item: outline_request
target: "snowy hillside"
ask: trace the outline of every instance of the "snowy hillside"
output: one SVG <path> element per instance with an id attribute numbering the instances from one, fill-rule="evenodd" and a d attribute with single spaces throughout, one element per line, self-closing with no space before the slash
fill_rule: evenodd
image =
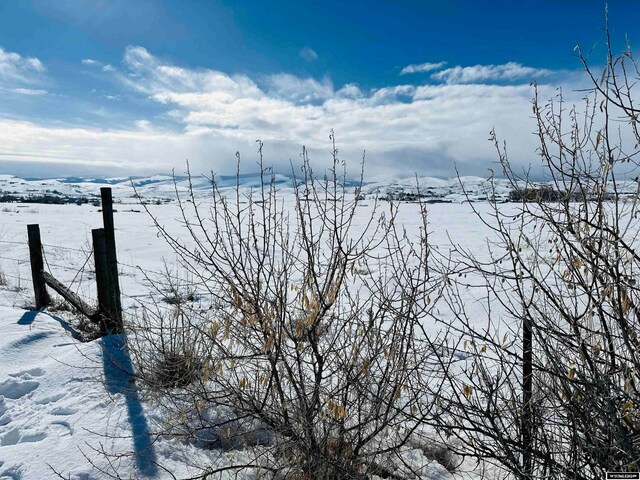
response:
<path id="1" fill-rule="evenodd" d="M 156 175 L 147 177 L 115 178 L 85 178 L 81 177 L 38 179 L 21 178 L 10 175 L 0 175 L 0 201 L 23 201 L 41 203 L 55 202 L 59 203 L 98 202 L 100 187 L 108 186 L 112 188 L 114 200 L 121 203 L 139 203 L 139 198 L 149 203 L 163 203 L 174 199 L 176 191 L 184 193 L 189 189 L 190 181 L 186 176 Z M 409 176 L 405 177 L 377 177 L 365 178 L 362 188 L 363 195 L 376 195 L 381 198 L 390 197 L 401 200 L 408 199 L 419 191 L 426 203 L 460 203 L 469 200 L 476 202 L 495 200 L 499 202 L 507 201 L 513 188 L 508 180 L 499 178 L 492 179 L 469 176 L 448 179 Z M 259 188 L 261 181 L 260 174 L 241 174 L 239 179 L 234 176 L 216 176 L 216 184 L 223 189 L 238 186 L 244 190 Z M 197 196 L 206 196 L 210 194 L 211 184 L 209 179 L 203 176 L 193 176 L 190 182 Z M 616 188 L 619 195 L 635 195 L 638 191 L 638 183 L 634 180 L 618 181 Z M 276 173 L 274 180 L 279 191 L 285 192 L 293 190 L 294 181 L 293 177 Z M 521 183 L 523 189 L 551 184 L 542 182 L 529 184 Z M 351 182 L 354 188 L 359 183 Z"/>
<path id="2" fill-rule="evenodd" d="M 149 201 L 171 199 L 175 197 L 175 190 L 184 191 L 189 187 L 189 179 L 182 175 L 175 178 L 170 175 L 156 175 L 148 177 L 116 178 L 80 178 L 26 179 L 8 175 L 0 175 L 0 196 L 22 197 L 26 199 L 40 195 L 49 195 L 55 197 L 65 197 L 73 201 L 79 198 L 85 198 L 90 201 L 99 198 L 99 188 L 105 186 L 112 187 L 114 199 L 121 202 L 137 203 L 137 195 Z M 417 191 L 417 185 L 426 198 L 457 202 L 464 200 L 464 191 L 471 199 L 483 201 L 491 196 L 491 186 L 487 179 L 478 177 L 466 177 L 445 180 L 432 177 L 401 177 L 397 178 L 372 178 L 364 181 L 363 194 L 396 195 L 402 192 L 413 193 Z M 256 188 L 262 183 L 259 174 L 240 175 L 239 182 L 242 189 Z M 193 188 L 199 193 L 205 195 L 210 191 L 211 183 L 207 178 L 197 176 L 192 179 Z M 292 177 L 278 174 L 275 178 L 276 185 L 282 190 L 292 189 L 294 181 Z M 507 197 L 510 187 L 505 179 L 495 181 L 497 198 L 502 199 Z M 219 187 L 235 187 L 238 180 L 235 176 L 220 176 L 215 178 Z"/>

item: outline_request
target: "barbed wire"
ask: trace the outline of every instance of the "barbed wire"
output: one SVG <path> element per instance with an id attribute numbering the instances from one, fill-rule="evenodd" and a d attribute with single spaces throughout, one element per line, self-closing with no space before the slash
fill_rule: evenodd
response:
<path id="1" fill-rule="evenodd" d="M 57 245 L 42 243 L 42 246 L 53 249 L 68 251 L 77 252 L 85 254 L 89 250 L 86 248 L 81 248 L 69 247 Z M 20 245 L 28 248 L 28 243 L 25 241 L 20 241 L 0 240 L 0 244 L 16 245 Z"/>
<path id="2" fill-rule="evenodd" d="M 61 264 L 50 260 L 50 255 L 48 256 L 43 250 L 43 257 L 49 273 L 53 274 L 53 269 L 62 269 L 67 271 L 75 272 L 71 284 L 75 283 L 79 276 L 88 270 L 92 273 L 94 268 L 86 269 L 93 255 L 93 252 L 84 252 L 86 256 L 80 267 Z M 143 267 L 139 265 L 134 265 L 124 262 L 118 261 L 119 267 L 125 267 L 141 274 L 147 282 L 152 282 L 151 276 L 166 277 L 177 277 L 177 274 L 173 274 L 169 271 L 160 271 Z M 17 263 L 18 265 L 22 265 L 30 263 L 30 258 L 20 258 L 4 256 L 0 256 L 0 260 L 4 260 Z M 194 279 L 186 280 L 191 285 L 204 285 L 208 282 L 202 280 L 196 281 Z M 124 274 L 131 274 L 129 271 Z"/>
<path id="3" fill-rule="evenodd" d="M 23 242 L 16 241 L 0 240 L 0 244 L 13 244 L 18 245 L 27 246 L 27 243 L 23 241 Z"/>
<path id="4" fill-rule="evenodd" d="M 85 261 L 72 280 L 70 285 L 73 285 L 76 280 L 78 277 L 78 275 L 84 274 L 85 267 L 89 261 L 92 256 L 92 252 L 90 252 L 85 260 Z M 80 284 L 82 280 L 82 276 L 81 276 L 79 284 Z"/>
<path id="5" fill-rule="evenodd" d="M 82 287 L 82 280 L 84 276 L 85 268 L 92 256 L 93 252 L 89 252 L 85 260 L 80 268 L 64 266 L 49 263 L 45 252 L 43 247 L 43 258 L 47 266 L 48 271 L 52 274 L 51 269 L 52 265 L 57 268 L 61 268 L 72 271 L 75 271 L 75 274 L 68 286 L 69 289 L 74 291 L 76 295 L 84 299 L 86 303 L 90 303 L 84 296 L 79 293 Z M 76 284 L 76 282 L 76 281 L 80 275 L 80 279 Z M 74 284 L 76 285 L 74 289 Z"/>
<path id="6" fill-rule="evenodd" d="M 79 248 L 67 247 L 58 245 L 46 244 L 43 243 L 42 246 L 44 247 L 68 251 L 77 252 L 85 254 L 87 253 L 88 249 Z"/>
<path id="7" fill-rule="evenodd" d="M 21 263 L 28 263 L 29 261 L 29 259 L 20 259 L 12 257 L 0 256 L 0 259 L 5 260 Z"/>
<path id="8" fill-rule="evenodd" d="M 73 272 L 77 272 L 79 268 L 75 267 L 54 263 L 47 262 L 45 258 L 45 262 L 49 268 L 49 273 L 53 273 L 51 271 L 51 267 L 53 267 L 58 269 L 62 269 Z"/>
<path id="9" fill-rule="evenodd" d="M 26 279 L 19 275 L 7 274 L 9 273 L 2 272 L 0 275 L 0 277 L 5 277 L 19 280 L 21 281 Z"/>
<path id="10" fill-rule="evenodd" d="M 138 265 L 133 265 L 122 262 L 118 260 L 118 265 L 123 266 L 136 270 L 140 271 L 143 275 L 146 273 L 151 273 L 157 275 L 165 276 L 168 273 L 164 272 L 161 272 L 150 269 L 144 268 Z"/>
<path id="11" fill-rule="evenodd" d="M 140 294 L 131 295 L 124 293 L 126 292 L 121 292 L 121 295 L 126 298 L 133 299 L 131 300 L 136 300 L 142 297 L 152 297 L 151 292 L 144 293 Z"/>
<path id="12" fill-rule="evenodd" d="M 134 303 L 134 306 L 143 306 L 150 301 L 154 302 L 158 295 L 163 295 L 163 290 L 167 288 L 178 288 L 185 286 L 196 288 L 208 282 L 201 280 L 197 281 L 193 278 L 179 280 L 179 272 L 174 272 L 168 267 L 163 271 L 143 267 L 126 262 L 118 261 L 118 267 L 129 270 L 120 272 L 142 288 L 132 295 L 121 291 L 122 296 Z M 94 271 L 90 266 L 90 261 L 93 256 L 93 249 L 83 249 L 47 244 L 42 244 L 42 254 L 46 269 L 51 275 L 56 270 L 62 270 L 73 273 L 73 279 L 66 285 L 89 304 L 95 303 L 94 299 L 87 301 L 86 294 L 88 290 L 85 280 L 85 273 Z M 0 260 L 15 262 L 17 274 L 2 273 L 5 278 L 22 283 L 28 280 L 30 274 L 20 275 L 21 267 L 30 263 L 29 253 L 25 251 L 25 257 L 21 258 L 6 256 L 0 256 Z M 61 264 L 54 260 L 59 259 L 66 259 L 67 256 L 59 252 L 82 253 L 85 257 L 80 265 Z M 1 240 L 4 244 L 28 246 L 26 242 L 8 241 Z M 159 282 L 159 278 L 167 280 Z"/>

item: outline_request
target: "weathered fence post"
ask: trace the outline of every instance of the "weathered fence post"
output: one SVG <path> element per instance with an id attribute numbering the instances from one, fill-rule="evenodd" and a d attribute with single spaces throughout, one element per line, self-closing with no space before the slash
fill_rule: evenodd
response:
<path id="1" fill-rule="evenodd" d="M 113 331 L 120 332 L 123 330 L 122 323 L 122 311 L 120 295 L 120 290 L 118 274 L 118 267 L 116 251 L 113 214 L 113 205 L 111 187 L 102 187 L 101 191 L 102 209 L 106 255 L 108 286 L 108 295 L 109 299 L 108 304 L 111 309 L 110 314 L 110 318 L 113 323 Z"/>
<path id="2" fill-rule="evenodd" d="M 113 321 L 113 314 L 114 308 L 111 302 L 109 286 L 109 277 L 106 242 L 104 229 L 93 229 L 92 234 L 96 279 L 98 303 L 98 319 L 101 324 L 101 329 L 103 334 L 109 330 L 117 332 L 119 324 Z"/>
<path id="3" fill-rule="evenodd" d="M 42 275 L 44 268 L 40 230 L 38 224 L 31 224 L 27 226 L 31 268 L 33 285 L 34 289 L 36 309 L 39 309 L 50 304 L 50 298 L 47 291 L 45 282 Z"/>

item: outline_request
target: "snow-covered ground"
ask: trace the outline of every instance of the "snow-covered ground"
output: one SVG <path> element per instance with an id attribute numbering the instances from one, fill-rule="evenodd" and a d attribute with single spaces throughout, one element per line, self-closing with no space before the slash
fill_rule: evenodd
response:
<path id="1" fill-rule="evenodd" d="M 0 464 L 0 479 L 37 479 L 56 478 L 56 472 L 73 479 L 108 478 L 108 474 L 117 474 L 124 478 L 170 478 L 155 462 L 179 477 L 192 476 L 198 470 L 189 466 L 199 462 L 203 465 L 216 461 L 221 452 L 203 450 L 169 439 L 153 437 L 154 409 L 141 400 L 120 366 L 127 364 L 118 355 L 118 335 L 86 343 L 81 342 L 74 338 L 65 321 L 54 313 L 29 311 L 10 307 L 0 307 Z"/>
<path id="2" fill-rule="evenodd" d="M 21 479 L 55 478 L 58 471 L 64 478 L 80 479 L 107 478 L 110 473 L 125 478 L 180 478 L 198 474 L 198 466 L 224 465 L 243 455 L 242 451 L 208 450 L 153 434 L 162 422 L 162 413 L 138 393 L 126 374 L 131 362 L 120 348 L 123 338 L 115 336 L 85 343 L 75 338 L 70 313 L 51 311 L 35 312 L 27 309 L 33 302 L 26 232 L 26 225 L 34 223 L 40 224 L 47 269 L 91 303 L 95 303 L 93 260 L 90 247 L 91 229 L 103 226 L 98 207 L 91 205 L 0 204 L 0 270 L 6 279 L 6 285 L 0 287 L 0 478 Z M 115 221 L 124 308 L 129 318 L 135 318 L 139 305 L 162 295 L 166 269 L 176 272 L 176 258 L 166 243 L 159 237 L 151 219 L 131 196 L 131 186 L 113 185 L 115 199 L 128 202 L 116 205 Z M 456 191 L 450 194 L 459 202 L 429 205 L 430 240 L 443 253 L 455 242 L 481 253 L 488 231 Z M 179 222 L 180 211 L 175 203 L 148 206 L 172 234 L 181 235 L 185 233 Z M 419 227 L 419 204 L 400 204 L 398 219 L 413 236 Z M 49 184 L 44 180 L 38 189 L 59 189 L 64 184 L 82 194 L 99 195 L 100 182 Z M 148 198 L 171 197 L 172 185 L 163 177 L 144 185 Z M 424 479 L 443 479 L 454 478 L 435 462 L 424 469 Z M 26 182 L 5 176 L 0 183 L 27 190 Z M 365 220 L 374 202 L 365 201 L 361 207 Z M 290 187 L 283 184 L 281 196 L 293 200 Z M 474 309 L 479 319 L 484 318 L 482 304 Z M 490 204 L 476 203 L 475 207 L 488 212 Z M 381 186 L 372 184 L 366 192 L 371 193 Z M 438 187 L 453 188 L 448 182 Z"/>

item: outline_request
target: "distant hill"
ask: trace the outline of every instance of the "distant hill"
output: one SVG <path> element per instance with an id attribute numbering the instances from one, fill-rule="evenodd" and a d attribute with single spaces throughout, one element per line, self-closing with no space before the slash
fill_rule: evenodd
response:
<path id="1" fill-rule="evenodd" d="M 11 175 L 0 175 L 0 201 L 42 201 L 42 203 L 83 203 L 99 201 L 101 187 L 108 186 L 112 188 L 114 201 L 126 203 L 136 203 L 140 200 L 159 203 L 169 201 L 175 198 L 175 191 L 186 192 L 189 187 L 189 178 L 185 176 L 175 176 L 164 174 L 145 177 L 124 177 L 110 178 L 76 177 L 39 179 L 18 177 Z M 493 198 L 497 201 L 509 201 L 512 188 L 506 179 L 493 179 L 493 189 L 489 180 L 485 178 L 468 176 L 450 179 L 411 176 L 395 178 L 383 177 L 372 177 L 364 182 L 360 193 L 366 197 L 375 195 L 383 199 L 393 199 L 401 201 L 415 201 L 419 197 L 426 202 L 440 202 L 487 201 Z M 232 188 L 239 184 L 241 189 L 255 189 L 261 186 L 261 179 L 258 173 L 235 176 L 216 176 L 217 185 L 222 189 Z M 190 180 L 197 196 L 206 196 L 211 190 L 211 181 L 203 176 L 195 176 Z M 274 178 L 277 189 L 283 193 L 292 193 L 295 180 L 291 176 L 276 174 Z M 636 194 L 638 185 L 634 180 L 622 184 L 621 192 L 627 195 Z M 350 182 L 346 187 L 348 191 L 354 192 L 358 182 Z"/>

